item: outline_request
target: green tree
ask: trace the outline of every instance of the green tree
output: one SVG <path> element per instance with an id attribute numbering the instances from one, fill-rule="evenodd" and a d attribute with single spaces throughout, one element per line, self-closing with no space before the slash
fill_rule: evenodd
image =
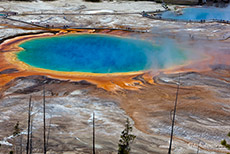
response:
<path id="1" fill-rule="evenodd" d="M 15 152 L 17 153 L 17 138 L 20 134 L 19 122 L 18 120 L 15 126 L 14 125 L 13 135 L 15 138 L 14 137 L 15 149 L 16 151 Z M 14 153 L 13 149 L 11 152 L 10 150 L 10 154 L 13 154 Z"/>
<path id="2" fill-rule="evenodd" d="M 16 124 L 14 127 L 13 137 L 14 136 L 16 136 L 20 133 L 19 122 L 18 120 Z"/>
<path id="3" fill-rule="evenodd" d="M 125 128 L 122 132 L 120 138 L 118 146 L 119 146 L 118 153 L 119 154 L 129 154 L 130 150 L 131 150 L 130 145 L 134 140 L 137 137 L 134 135 L 129 133 L 133 132 L 132 131 L 132 126 L 131 126 L 128 118 L 127 118 L 125 126 Z"/>
<path id="4" fill-rule="evenodd" d="M 229 151 L 230 149 L 230 144 L 227 143 L 225 139 L 221 141 L 221 145 L 222 145 L 228 149 Z M 228 137 L 230 137 L 230 131 L 228 134 Z M 230 154 L 229 152 L 228 154 Z"/>

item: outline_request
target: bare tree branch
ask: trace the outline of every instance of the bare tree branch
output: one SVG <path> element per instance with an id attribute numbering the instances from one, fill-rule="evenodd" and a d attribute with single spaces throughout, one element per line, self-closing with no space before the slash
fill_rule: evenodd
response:
<path id="1" fill-rule="evenodd" d="M 29 148 L 30 142 L 29 144 L 30 140 L 30 125 L 31 111 L 31 100 L 32 96 L 30 96 L 29 101 L 28 115 L 28 124 L 27 137 L 27 143 L 26 150 L 26 154 L 29 154 Z"/>
<path id="2" fill-rule="evenodd" d="M 45 87 L 43 87 L 43 124 L 44 122 L 43 128 L 44 142 L 44 154 L 46 154 L 46 119 L 45 115 L 46 111 L 45 104 Z"/>
<path id="3" fill-rule="evenodd" d="M 95 113 L 93 111 L 93 154 L 95 154 Z"/>
<path id="4" fill-rule="evenodd" d="M 173 137 L 174 126 L 175 120 L 176 110 L 178 98 L 179 91 L 180 85 L 180 75 L 179 73 L 178 82 L 177 89 L 175 102 L 174 107 L 173 116 L 171 130 L 170 143 L 169 147 L 168 154 L 171 154 L 172 141 Z"/>

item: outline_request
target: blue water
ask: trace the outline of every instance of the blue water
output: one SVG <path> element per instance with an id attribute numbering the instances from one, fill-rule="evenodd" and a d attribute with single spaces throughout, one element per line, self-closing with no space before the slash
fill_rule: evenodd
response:
<path id="1" fill-rule="evenodd" d="M 168 11 L 163 13 L 161 17 L 164 19 L 171 19 L 182 20 L 189 21 L 189 20 L 193 21 L 208 20 L 208 21 L 213 20 L 230 20 L 230 7 L 226 8 L 216 8 L 212 7 L 208 8 L 202 7 L 204 8 L 187 8 L 183 9 L 183 14 L 181 15 L 177 15 L 172 11 Z"/>
<path id="2" fill-rule="evenodd" d="M 164 68 L 170 64 L 182 64 L 186 59 L 186 57 L 180 49 L 175 48 L 171 48 L 171 51 L 165 55 L 165 48 L 158 46 L 154 45 L 150 42 L 141 40 L 124 38 L 119 37 L 102 35 L 96 34 L 84 34 L 80 35 L 69 35 L 35 39 L 27 41 L 19 45 L 25 49 L 17 53 L 18 59 L 34 67 L 42 68 L 52 70 L 71 72 L 79 72 L 102 73 L 132 72 L 134 71 L 147 70 L 151 68 Z M 167 57 L 174 57 L 167 61 Z"/>

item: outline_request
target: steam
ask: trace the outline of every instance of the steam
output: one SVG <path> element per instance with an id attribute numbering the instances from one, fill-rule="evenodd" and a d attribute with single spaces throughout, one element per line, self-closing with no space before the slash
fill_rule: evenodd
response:
<path id="1" fill-rule="evenodd" d="M 162 47 L 159 56 L 157 60 L 164 61 L 164 68 L 169 69 L 175 67 L 179 65 L 184 65 L 182 69 L 186 69 L 190 71 L 194 70 L 204 70 L 211 69 L 216 66 L 230 65 L 229 58 L 230 60 L 230 52 L 229 45 L 228 41 L 219 40 L 216 38 L 212 40 L 208 39 L 204 36 L 198 38 L 197 36 L 200 32 L 180 32 L 174 33 L 170 32 L 170 28 L 167 29 L 163 28 L 155 28 L 155 27 L 151 30 L 152 36 L 145 40 L 151 40 L 153 43 Z M 155 72 L 162 69 L 158 61 L 152 63 L 151 69 Z M 147 60 L 151 61 L 155 60 L 154 55 L 149 55 Z M 185 58 L 184 60 L 178 59 L 177 56 L 184 56 Z M 179 51 L 183 53 L 176 55 L 174 51 Z M 191 37 L 191 34 L 196 37 Z M 171 29 L 172 31 L 175 29 Z"/>
<path id="2" fill-rule="evenodd" d="M 200 60 L 205 57 L 204 56 L 202 52 L 196 52 L 199 50 L 195 50 L 191 48 L 193 47 L 185 43 L 183 45 L 178 43 L 176 40 L 164 37 L 162 38 L 157 37 L 157 40 L 154 40 L 154 45 L 159 46 L 159 48 L 157 48 L 157 51 L 150 53 L 147 55 L 149 63 L 151 63 L 151 70 L 155 72 L 156 71 L 164 69 L 168 69 L 183 65 L 185 65 L 189 62 L 192 61 L 196 61 Z"/>

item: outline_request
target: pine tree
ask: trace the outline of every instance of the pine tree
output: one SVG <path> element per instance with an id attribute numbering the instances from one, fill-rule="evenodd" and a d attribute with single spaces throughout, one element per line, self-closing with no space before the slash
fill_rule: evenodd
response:
<path id="1" fill-rule="evenodd" d="M 229 150 L 230 150 L 230 144 L 227 143 L 225 139 L 221 141 L 221 144 Z M 228 137 L 230 137 L 230 131 L 228 134 Z M 229 152 L 228 154 L 230 154 Z"/>
<path id="2" fill-rule="evenodd" d="M 134 135 L 129 133 L 133 132 L 132 131 L 132 126 L 131 126 L 128 118 L 127 118 L 125 126 L 125 128 L 122 132 L 120 138 L 118 146 L 119 146 L 118 153 L 119 154 L 129 154 L 130 150 L 131 150 L 130 145 L 134 140 L 137 137 Z"/>
<path id="3" fill-rule="evenodd" d="M 19 121 L 17 121 L 16 126 L 15 124 L 14 129 L 13 136 L 17 136 L 20 132 L 19 125 Z"/>
<path id="4" fill-rule="evenodd" d="M 18 139 L 19 138 L 17 138 L 20 134 L 19 121 L 17 121 L 16 125 L 14 127 L 13 135 L 15 138 L 14 137 L 15 147 L 15 151 L 17 154 L 18 144 L 17 146 Z M 13 152 L 12 150 L 11 152 Z"/>

